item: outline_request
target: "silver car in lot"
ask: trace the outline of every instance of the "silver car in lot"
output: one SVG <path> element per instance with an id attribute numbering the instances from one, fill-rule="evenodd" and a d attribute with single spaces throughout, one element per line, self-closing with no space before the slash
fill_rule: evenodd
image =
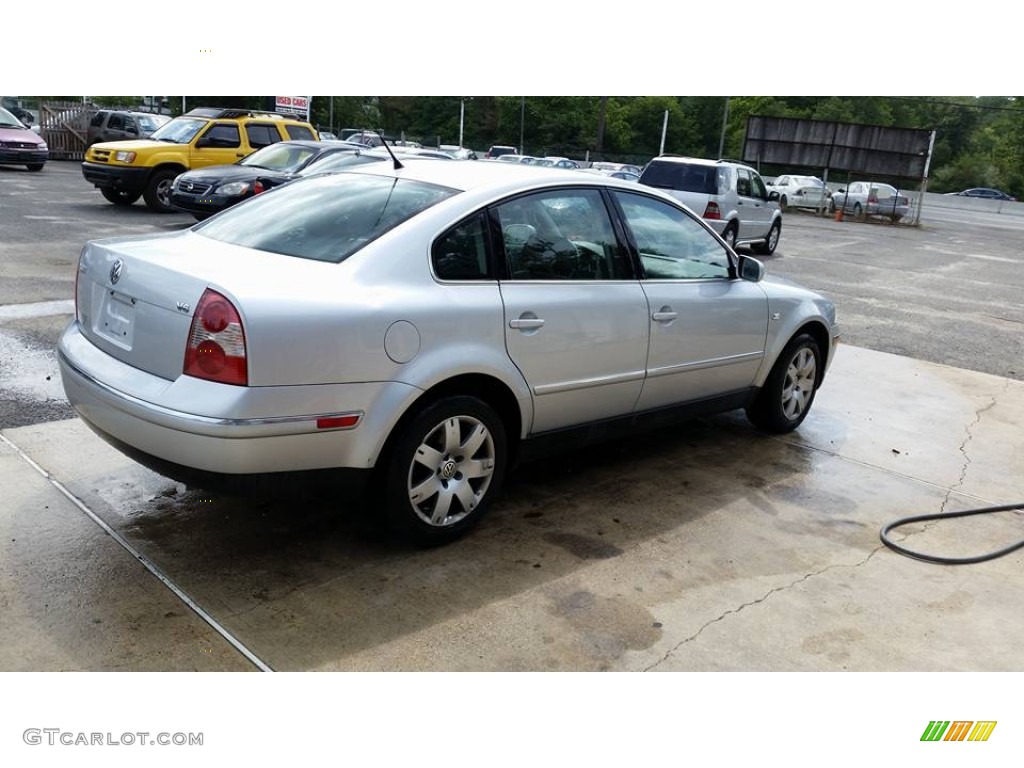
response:
<path id="1" fill-rule="evenodd" d="M 889 184 L 866 181 L 851 182 L 846 188 L 841 188 L 830 198 L 829 209 L 832 214 L 840 206 L 845 213 L 851 213 L 857 218 L 868 216 L 887 216 L 898 222 L 910 213 L 909 198 Z"/>
<path id="2" fill-rule="evenodd" d="M 714 412 L 745 407 L 754 425 L 771 432 L 792 431 L 806 416 L 834 354 L 838 332 L 834 303 L 808 290 L 767 278 L 759 260 L 734 253 L 714 231 L 674 199 L 656 190 L 603 176 L 509 164 L 407 160 L 364 164 L 277 187 L 185 231 L 91 241 L 82 250 L 77 271 L 75 317 L 59 341 L 59 359 L 66 395 L 82 418 L 113 445 L 170 476 L 216 478 L 334 469 L 361 473 L 395 531 L 420 542 L 440 543 L 461 535 L 485 514 L 511 465 L 546 452 Z"/>

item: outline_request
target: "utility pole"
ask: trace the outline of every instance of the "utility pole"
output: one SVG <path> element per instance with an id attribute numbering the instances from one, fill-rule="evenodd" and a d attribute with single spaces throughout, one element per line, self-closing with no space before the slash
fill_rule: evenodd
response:
<path id="1" fill-rule="evenodd" d="M 724 151 L 724 146 L 728 121 L 729 109 L 729 98 L 728 95 L 725 99 L 725 104 L 722 128 L 718 153 L 718 157 L 722 158 Z"/>

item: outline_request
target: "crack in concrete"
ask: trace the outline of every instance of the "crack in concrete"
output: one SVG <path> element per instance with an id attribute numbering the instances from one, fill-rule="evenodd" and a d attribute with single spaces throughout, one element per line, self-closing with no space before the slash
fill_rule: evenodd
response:
<path id="1" fill-rule="evenodd" d="M 746 609 L 759 605 L 767 601 L 772 595 L 787 591 L 812 578 L 834 570 L 843 568 L 854 569 L 864 566 L 881 550 L 885 548 L 883 544 L 873 548 L 870 553 L 859 562 L 852 565 L 842 564 L 834 564 L 813 572 L 806 574 L 786 585 L 772 588 L 759 598 L 743 603 L 736 608 L 726 610 L 718 616 L 706 622 L 692 635 L 683 639 L 663 654 L 659 660 L 643 668 L 643 672 L 652 671 L 658 667 L 683 646 L 696 640 L 709 626 L 724 620 L 731 615 L 739 614 Z"/>
<path id="2" fill-rule="evenodd" d="M 964 483 L 972 460 L 967 451 L 967 447 L 974 437 L 973 431 L 981 421 L 984 414 L 993 408 L 997 403 L 1000 394 L 1004 394 L 1010 388 L 1010 379 L 1004 383 L 1002 392 L 991 395 L 991 402 L 976 410 L 974 420 L 965 427 L 966 434 L 958 449 L 964 458 L 959 477 L 955 483 L 947 489 L 940 508 L 940 513 L 944 512 L 952 496 Z"/>

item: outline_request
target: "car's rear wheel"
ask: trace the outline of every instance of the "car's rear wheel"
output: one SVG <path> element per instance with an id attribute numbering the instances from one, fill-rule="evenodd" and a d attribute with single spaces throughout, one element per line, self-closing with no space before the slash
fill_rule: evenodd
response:
<path id="1" fill-rule="evenodd" d="M 141 195 L 140 193 L 131 193 L 109 188 L 100 188 L 101 193 L 106 200 L 116 205 L 125 206 L 129 206 L 135 203 Z"/>
<path id="2" fill-rule="evenodd" d="M 809 412 L 815 396 L 821 369 L 821 353 L 817 343 L 810 334 L 801 334 L 790 341 L 779 357 L 755 400 L 746 410 L 749 419 L 757 428 L 774 433 L 783 433 L 791 431 L 800 425 Z"/>
<path id="3" fill-rule="evenodd" d="M 167 169 L 155 171 L 151 176 L 143 194 L 148 207 L 157 212 L 168 213 L 176 210 L 170 203 L 171 188 L 177 172 L 173 170 Z"/>
<path id="4" fill-rule="evenodd" d="M 730 223 L 726 228 L 722 236 L 731 249 L 735 250 L 738 230 L 738 226 L 734 223 Z"/>
<path id="5" fill-rule="evenodd" d="M 786 212 L 788 209 L 788 198 L 784 195 L 780 198 L 779 205 L 781 211 Z"/>
<path id="6" fill-rule="evenodd" d="M 434 545 L 455 540 L 479 522 L 489 508 L 503 481 L 508 459 L 505 431 L 499 416 L 488 404 L 477 398 L 468 396 L 453 396 L 436 401 L 414 416 L 404 427 L 391 448 L 384 475 L 387 520 L 394 532 L 419 544 Z"/>
<path id="7" fill-rule="evenodd" d="M 752 244 L 751 248 L 754 252 L 760 255 L 772 255 L 776 249 L 780 239 L 781 229 L 781 220 L 776 220 L 772 225 L 763 243 Z"/>

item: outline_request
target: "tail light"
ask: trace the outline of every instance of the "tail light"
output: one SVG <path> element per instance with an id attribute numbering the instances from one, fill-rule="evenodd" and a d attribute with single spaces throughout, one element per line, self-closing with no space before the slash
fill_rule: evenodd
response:
<path id="1" fill-rule="evenodd" d="M 256 180 L 253 185 L 253 195 L 258 194 L 264 191 L 266 189 L 260 180 Z"/>
<path id="2" fill-rule="evenodd" d="M 720 220 L 721 216 L 720 208 L 716 202 L 709 202 L 703 215 L 703 217 L 707 219 Z"/>
<path id="3" fill-rule="evenodd" d="M 868 199 L 867 200 L 868 203 L 877 203 L 878 199 L 876 195 L 869 195 Z"/>
<path id="4" fill-rule="evenodd" d="M 222 383 L 247 386 L 247 362 L 244 330 L 239 313 L 227 298 L 215 291 L 207 289 L 202 296 L 193 317 L 185 353 L 183 374 Z"/>

